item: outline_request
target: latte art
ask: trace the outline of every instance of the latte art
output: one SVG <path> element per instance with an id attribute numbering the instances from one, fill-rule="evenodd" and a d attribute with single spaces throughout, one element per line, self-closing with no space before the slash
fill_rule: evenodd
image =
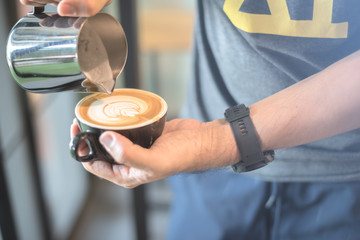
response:
<path id="1" fill-rule="evenodd" d="M 116 89 L 113 94 L 110 95 L 102 93 L 93 94 L 85 98 L 78 103 L 75 113 L 78 118 L 89 125 L 95 127 L 114 129 L 127 129 L 136 128 L 147 125 L 158 120 L 166 114 L 167 108 L 165 101 L 160 97 L 155 94 L 137 89 Z"/>
<path id="2" fill-rule="evenodd" d="M 115 95 L 95 101 L 89 106 L 88 111 L 88 118 L 98 122 L 115 125 L 131 125 L 139 123 L 144 120 L 144 114 L 148 108 L 148 104 L 144 101 L 138 98 L 130 96 L 121 96 Z"/>
<path id="3" fill-rule="evenodd" d="M 144 102 L 142 103 L 138 101 L 135 100 L 137 99 L 131 99 L 121 100 L 119 99 L 118 101 L 109 103 L 110 104 L 105 105 L 104 109 L 103 110 L 104 114 L 109 118 L 133 117 L 144 112 L 147 108 L 146 103 Z"/>

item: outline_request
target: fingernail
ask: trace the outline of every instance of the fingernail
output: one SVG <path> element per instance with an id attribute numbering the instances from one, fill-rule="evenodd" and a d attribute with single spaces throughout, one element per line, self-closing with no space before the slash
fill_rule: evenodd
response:
<path id="1" fill-rule="evenodd" d="M 104 147 L 112 156 L 115 160 L 120 160 L 122 156 L 123 150 L 122 146 L 121 145 L 111 133 L 104 133 L 100 136 L 99 140 L 100 142 Z"/>
<path id="2" fill-rule="evenodd" d="M 100 141 L 104 146 L 109 148 L 112 147 L 113 143 L 114 145 L 115 140 L 111 134 L 105 133 L 101 135 L 99 141 L 100 139 Z"/>
<path id="3" fill-rule="evenodd" d="M 73 5 L 65 2 L 61 4 L 61 1 L 60 4 L 58 6 L 58 13 L 62 16 L 77 16 L 77 12 Z"/>

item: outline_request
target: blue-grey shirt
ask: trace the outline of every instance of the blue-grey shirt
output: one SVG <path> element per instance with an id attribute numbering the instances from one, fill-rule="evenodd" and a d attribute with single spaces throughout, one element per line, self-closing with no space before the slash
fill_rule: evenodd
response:
<path id="1" fill-rule="evenodd" d="M 182 117 L 207 121 L 222 118 L 226 108 L 241 103 L 248 105 L 267 97 L 322 70 L 333 63 L 360 49 L 360 0 L 303 1 L 297 0 L 244 0 L 207 0 L 198 2 L 198 16 L 196 20 L 194 47 L 193 73 L 186 102 L 183 111 Z M 276 161 L 265 167 L 248 174 L 272 181 L 347 181 L 360 179 L 360 128 L 337 136 L 296 147 L 276 151 Z"/>

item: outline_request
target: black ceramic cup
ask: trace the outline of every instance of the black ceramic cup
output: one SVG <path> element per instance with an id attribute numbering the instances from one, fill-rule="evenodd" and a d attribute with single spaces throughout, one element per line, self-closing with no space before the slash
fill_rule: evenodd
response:
<path id="1" fill-rule="evenodd" d="M 146 148 L 150 148 L 155 141 L 162 133 L 166 121 L 167 105 L 163 98 L 153 93 L 144 90 L 123 88 L 125 89 L 115 89 L 113 94 L 97 93 L 86 97 L 77 104 L 75 110 L 75 115 L 81 130 L 72 140 L 70 144 L 70 152 L 73 158 L 81 162 L 86 162 L 99 160 L 114 163 L 113 159 L 106 151 L 99 142 L 99 136 L 105 131 L 114 131 L 128 138 L 134 143 Z M 89 152 L 85 156 L 79 155 L 79 148 L 83 142 L 88 146 Z"/>

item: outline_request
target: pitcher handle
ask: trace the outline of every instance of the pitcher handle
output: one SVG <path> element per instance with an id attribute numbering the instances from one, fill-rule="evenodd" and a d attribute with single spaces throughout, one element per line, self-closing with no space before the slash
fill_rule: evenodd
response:
<path id="1" fill-rule="evenodd" d="M 40 14 L 44 12 L 45 8 L 44 6 L 40 7 L 33 7 L 33 12 L 30 14 Z"/>

